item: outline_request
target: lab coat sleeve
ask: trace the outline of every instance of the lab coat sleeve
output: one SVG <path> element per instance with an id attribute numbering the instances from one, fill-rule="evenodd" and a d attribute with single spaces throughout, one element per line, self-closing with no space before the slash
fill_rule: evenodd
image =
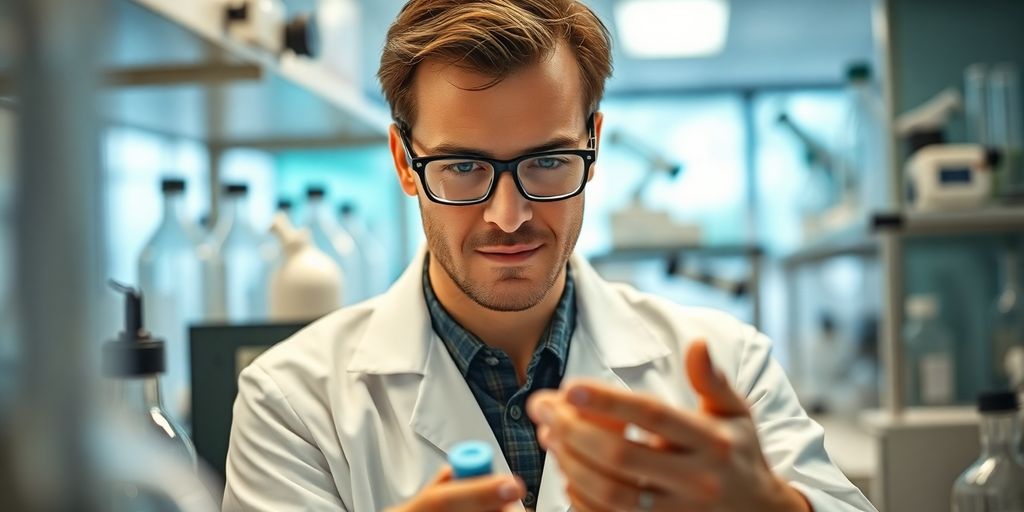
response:
<path id="1" fill-rule="evenodd" d="M 286 512 L 291 511 L 343 511 L 348 510 L 339 495 L 326 459 L 313 440 L 309 430 L 270 375 L 254 363 L 242 372 L 239 379 L 239 392 L 234 405 L 232 426 L 226 465 L 226 484 L 223 505 L 223 512 L 244 511 Z"/>
<path id="2" fill-rule="evenodd" d="M 771 356 L 771 341 L 748 325 L 736 382 L 737 388 L 746 392 L 765 456 L 773 470 L 807 498 L 815 512 L 875 511 L 874 507 L 834 464 L 825 450 L 823 428 L 806 414 L 781 367 Z"/>

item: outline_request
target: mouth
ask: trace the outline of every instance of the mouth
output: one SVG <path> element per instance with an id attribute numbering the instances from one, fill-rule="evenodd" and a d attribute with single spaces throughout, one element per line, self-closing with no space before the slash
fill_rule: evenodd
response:
<path id="1" fill-rule="evenodd" d="M 511 264 L 521 264 L 527 261 L 533 256 L 539 252 L 544 244 L 519 244 L 515 245 L 495 246 L 489 246 L 476 249 L 476 252 L 488 260 L 496 263 L 508 265 Z"/>

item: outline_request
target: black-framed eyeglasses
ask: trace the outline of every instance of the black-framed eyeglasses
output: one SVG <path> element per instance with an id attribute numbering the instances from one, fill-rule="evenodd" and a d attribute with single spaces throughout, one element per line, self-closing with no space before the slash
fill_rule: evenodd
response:
<path id="1" fill-rule="evenodd" d="M 424 189 L 429 199 L 435 202 L 448 205 L 472 205 L 486 202 L 492 196 L 501 173 L 510 172 L 521 195 L 532 201 L 547 202 L 563 200 L 580 194 L 585 187 L 590 168 L 596 160 L 596 139 L 593 113 L 587 119 L 588 139 L 587 149 L 560 149 L 527 154 L 510 160 L 497 160 L 474 155 L 451 155 L 417 156 L 413 151 L 408 127 L 399 122 L 399 130 L 410 166 L 419 176 Z"/>

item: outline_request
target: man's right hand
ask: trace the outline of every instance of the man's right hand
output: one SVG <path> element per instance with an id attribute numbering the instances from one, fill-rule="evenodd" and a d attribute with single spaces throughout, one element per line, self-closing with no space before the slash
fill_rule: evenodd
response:
<path id="1" fill-rule="evenodd" d="M 526 492 L 525 486 L 521 481 L 510 475 L 491 475 L 462 480 L 454 480 L 451 467 L 446 465 L 430 483 L 408 502 L 393 508 L 388 512 L 431 512 L 435 511 L 456 512 L 483 512 L 502 511 L 524 498 Z"/>

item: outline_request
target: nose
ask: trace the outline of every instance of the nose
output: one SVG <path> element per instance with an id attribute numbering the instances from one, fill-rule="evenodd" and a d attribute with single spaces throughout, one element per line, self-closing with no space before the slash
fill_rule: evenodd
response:
<path id="1" fill-rule="evenodd" d="M 518 230 L 520 226 L 532 219 L 532 203 L 521 194 L 516 186 L 512 176 L 508 173 L 502 173 L 499 177 L 493 195 L 487 203 L 484 212 L 484 220 L 497 226 L 506 233 L 512 233 Z"/>

